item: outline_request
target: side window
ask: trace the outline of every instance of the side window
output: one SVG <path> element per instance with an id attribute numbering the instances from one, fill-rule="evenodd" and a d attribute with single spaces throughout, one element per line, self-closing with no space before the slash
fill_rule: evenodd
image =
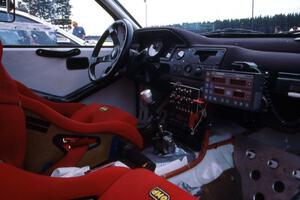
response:
<path id="1" fill-rule="evenodd" d="M 74 38 L 69 38 L 57 29 L 51 28 L 45 25 L 37 23 L 25 22 L 15 22 L 13 23 L 2 23 L 0 27 L 0 39 L 4 45 L 21 46 L 58 46 L 56 45 L 63 46 L 78 46 L 79 44 L 74 41 Z"/>
<path id="2" fill-rule="evenodd" d="M 12 23 L 0 23 L 0 39 L 4 45 L 21 46 L 91 46 L 95 45 L 101 35 L 108 26 L 113 22 L 113 18 L 100 6 L 95 1 L 67 0 L 46 1 L 36 1 L 20 0 L 17 4 L 16 20 Z M 7 14 L 4 14 L 4 10 L 0 10 L 0 19 L 6 17 L 7 19 Z M 110 44 L 109 42 L 105 44 Z"/>
<path id="3" fill-rule="evenodd" d="M 17 0 L 25 5 L 18 4 L 17 16 L 15 23 L 0 23 L 0 39 L 4 45 L 4 55 L 2 61 L 10 75 L 16 80 L 20 81 L 28 87 L 37 91 L 56 96 L 65 97 L 80 89 L 84 88 L 91 83 L 88 74 L 87 69 L 81 70 L 68 70 L 66 67 L 66 58 L 50 58 L 36 55 L 36 48 L 50 49 L 56 51 L 64 52 L 76 47 L 82 47 L 80 57 L 90 57 L 95 45 L 102 34 L 114 20 L 95 0 L 37 0 L 33 1 L 25 0 Z M 112 48 L 104 48 L 102 54 L 109 54 Z M 103 44 L 111 47 L 112 41 L 108 40 Z M 78 29 L 74 31 L 75 26 L 72 25 L 76 21 Z M 85 36 L 81 38 L 84 29 Z M 71 7 L 68 8 L 68 2 Z M 78 36 L 74 35 L 75 31 Z M 1 8 L 0 10 L 0 18 L 1 16 Z M 44 5 L 48 3 L 51 5 Z M 36 3 L 39 2 L 40 6 Z"/>
<path id="4" fill-rule="evenodd" d="M 84 0 L 71 0 L 72 9 L 72 14 L 70 18 L 73 23 L 72 22 L 71 32 L 74 34 L 78 34 L 79 31 L 80 33 L 81 28 L 83 28 L 85 33 L 84 39 L 86 44 L 90 46 L 91 45 L 95 45 L 98 40 L 103 33 L 108 27 L 108 26 L 112 24 L 114 20 L 108 13 L 93 0 L 89 1 Z M 112 42 L 108 39 L 104 45 L 112 45 Z M 77 23 L 77 27 L 74 26 L 74 22 Z"/>
<path id="5" fill-rule="evenodd" d="M 20 36 L 22 33 L 22 31 L 11 30 L 7 29 L 0 29 L 0 39 L 3 45 L 19 45 L 23 43 L 26 43 L 24 42 L 26 41 L 22 42 L 22 36 Z"/>

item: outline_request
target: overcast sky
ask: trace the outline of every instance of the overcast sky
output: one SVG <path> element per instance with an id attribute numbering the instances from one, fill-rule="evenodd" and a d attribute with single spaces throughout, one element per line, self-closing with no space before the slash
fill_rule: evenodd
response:
<path id="1" fill-rule="evenodd" d="M 147 0 L 148 21 L 148 26 L 163 25 L 167 25 L 177 23 L 190 22 L 213 21 L 220 19 L 231 19 L 251 17 L 251 12 L 252 0 Z M 79 22 L 86 30 L 87 34 L 96 34 L 100 31 L 101 32 L 112 22 L 111 18 L 105 14 L 93 0 L 70 0 L 73 7 L 73 19 Z M 293 13 L 300 12 L 300 0 L 255 0 L 255 7 L 254 11 L 255 16 L 259 16 L 272 15 L 282 13 Z M 119 0 L 140 23 L 143 26 L 145 26 L 145 5 L 144 0 Z"/>

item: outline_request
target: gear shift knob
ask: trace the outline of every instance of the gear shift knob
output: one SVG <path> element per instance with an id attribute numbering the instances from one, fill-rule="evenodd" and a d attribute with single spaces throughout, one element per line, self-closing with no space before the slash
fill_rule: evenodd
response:
<path id="1" fill-rule="evenodd" d="M 153 100 L 152 93 L 150 89 L 145 89 L 147 90 L 144 90 L 140 92 L 140 97 L 145 104 L 149 105 L 153 104 Z"/>

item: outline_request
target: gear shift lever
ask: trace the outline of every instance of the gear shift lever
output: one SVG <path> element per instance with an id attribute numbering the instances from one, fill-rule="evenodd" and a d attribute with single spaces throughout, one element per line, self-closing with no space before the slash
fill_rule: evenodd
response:
<path id="1" fill-rule="evenodd" d="M 175 144 L 172 137 L 172 133 L 171 133 L 167 131 L 163 130 L 163 126 L 160 123 L 160 118 L 158 114 L 155 106 L 155 102 L 153 99 L 152 91 L 149 89 L 147 89 L 140 92 L 140 97 L 144 104 L 148 106 L 149 110 L 149 111 L 152 116 L 151 124 L 160 130 L 156 133 L 156 135 L 154 139 L 153 137 L 154 143 L 154 153 L 160 155 L 164 155 L 175 152 Z"/>
<path id="2" fill-rule="evenodd" d="M 149 109 L 150 114 L 152 117 L 152 124 L 155 124 L 158 128 L 159 126 L 159 117 L 155 107 L 155 100 L 154 102 L 152 92 L 150 89 L 146 89 L 140 92 L 140 98 L 143 102 Z"/>
<path id="3" fill-rule="evenodd" d="M 156 110 L 155 103 L 155 102 L 153 98 L 152 91 L 150 89 L 146 89 L 140 92 L 140 97 L 143 102 L 149 109 L 150 115 L 155 119 L 153 120 L 158 120 L 158 114 Z"/>
<path id="4" fill-rule="evenodd" d="M 149 89 L 145 89 L 147 90 L 144 90 L 140 92 L 140 96 L 144 103 L 150 105 L 152 105 L 154 103 L 151 90 Z"/>

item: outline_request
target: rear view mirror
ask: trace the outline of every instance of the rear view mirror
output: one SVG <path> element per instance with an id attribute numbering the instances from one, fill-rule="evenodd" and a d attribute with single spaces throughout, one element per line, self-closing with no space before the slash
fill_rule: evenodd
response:
<path id="1" fill-rule="evenodd" d="M 0 6 L 1 8 L 5 8 L 5 11 L 1 11 L 0 20 L 0 22 L 14 22 L 15 20 L 15 0 L 0 0 Z"/>

